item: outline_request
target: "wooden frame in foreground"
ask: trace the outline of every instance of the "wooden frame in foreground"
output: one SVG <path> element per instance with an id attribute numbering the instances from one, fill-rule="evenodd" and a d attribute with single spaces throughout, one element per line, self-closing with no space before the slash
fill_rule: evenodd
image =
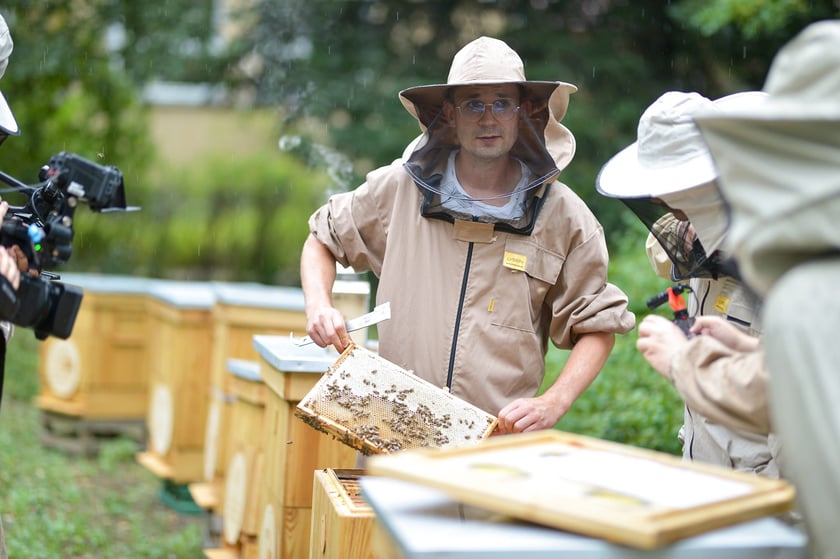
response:
<path id="1" fill-rule="evenodd" d="M 513 517 L 642 549 L 653 549 L 683 538 L 752 519 L 787 512 L 793 505 L 795 493 L 790 483 L 715 466 L 683 461 L 680 457 L 641 448 L 553 430 L 534 433 L 492 437 L 476 445 L 443 449 L 419 448 L 370 457 L 367 464 L 367 475 L 391 477 L 421 484 L 444 491 L 457 501 Z"/>

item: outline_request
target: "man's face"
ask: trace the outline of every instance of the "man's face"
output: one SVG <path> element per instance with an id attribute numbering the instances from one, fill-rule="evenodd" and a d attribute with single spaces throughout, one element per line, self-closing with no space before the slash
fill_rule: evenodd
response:
<path id="1" fill-rule="evenodd" d="M 507 155 L 517 140 L 518 128 L 518 119 L 517 108 L 520 103 L 518 86 L 511 84 L 457 87 L 454 92 L 452 104 L 446 104 L 450 119 L 454 125 L 462 151 L 479 159 L 494 160 Z M 485 111 L 478 117 L 476 113 L 483 102 Z"/>

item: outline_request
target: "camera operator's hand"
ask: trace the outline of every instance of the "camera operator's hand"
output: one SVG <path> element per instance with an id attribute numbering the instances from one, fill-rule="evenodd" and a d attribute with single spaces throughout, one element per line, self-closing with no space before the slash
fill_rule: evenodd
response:
<path id="1" fill-rule="evenodd" d="M 18 260 L 16 256 L 12 254 L 12 250 L 5 247 L 0 247 L 0 275 L 8 281 L 16 291 L 20 283 L 20 273 L 21 269 L 18 264 Z M 0 198 L 0 223 L 4 219 L 8 209 L 8 203 Z M 20 250 L 16 245 L 14 249 Z M 28 261 L 26 265 L 28 270 Z M 26 260 L 25 254 L 23 257 Z"/>
<path id="2" fill-rule="evenodd" d="M 39 272 L 37 269 L 29 270 L 29 261 L 23 250 L 17 245 L 13 245 L 7 248 L 2 252 L 8 252 L 8 255 L 15 264 L 18 271 L 35 276 L 39 276 Z M 4 219 L 8 211 L 9 204 L 0 197 L 0 223 Z M 8 278 L 5 274 L 1 274 L 4 276 Z M 17 284 L 15 284 L 15 288 L 17 288 Z"/>
<path id="3" fill-rule="evenodd" d="M 17 245 L 10 246 L 8 250 L 10 255 L 14 260 L 18 269 L 22 273 L 28 273 L 29 275 L 37 277 L 41 273 L 36 269 L 30 269 L 28 259 L 22 249 Z"/>
<path id="4" fill-rule="evenodd" d="M 0 246 L 0 316 L 7 318 L 14 314 L 17 304 L 17 299 L 16 292 L 20 284 L 20 271 L 16 259 L 6 247 Z M 8 203 L 0 199 L 0 221 L 1 223 L 8 210 Z M 6 327 L 4 325 L 4 339 L 9 338 L 9 333 L 5 331 Z"/>
<path id="5" fill-rule="evenodd" d="M 0 247 L 0 275 L 10 283 L 15 290 L 17 290 L 20 284 L 20 271 L 14 257 L 11 255 L 9 250 L 4 247 Z"/>

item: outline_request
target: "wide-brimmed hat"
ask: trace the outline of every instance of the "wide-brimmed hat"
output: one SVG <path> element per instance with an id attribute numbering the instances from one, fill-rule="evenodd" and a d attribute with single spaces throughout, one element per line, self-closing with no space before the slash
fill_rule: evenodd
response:
<path id="1" fill-rule="evenodd" d="M 760 294 L 766 294 L 777 278 L 799 262 L 835 251 L 840 244 L 840 229 L 836 224 L 840 209 L 840 48 L 840 20 L 812 23 L 781 49 L 771 64 L 764 88 L 768 95 L 763 101 L 751 106 L 696 115 L 696 122 L 714 158 L 719 174 L 718 185 L 728 205 L 732 219 L 726 243 L 729 252 L 737 258 L 745 280 Z"/>
<path id="2" fill-rule="evenodd" d="M 621 198 L 659 197 L 679 192 L 715 181 L 718 174 L 707 146 L 693 119 L 696 114 L 709 113 L 756 104 L 767 95 L 763 92 L 751 91 L 736 93 L 713 101 L 696 92 L 669 91 L 663 94 L 643 112 L 638 125 L 636 141 L 611 158 L 602 168 L 596 180 L 597 190 L 605 196 Z"/>
<path id="3" fill-rule="evenodd" d="M 400 100 L 409 113 L 420 121 L 421 125 L 428 126 L 431 121 L 440 111 L 449 89 L 458 86 L 505 84 L 514 84 L 522 86 L 526 92 L 526 97 L 549 104 L 555 118 L 559 121 L 565 116 L 569 100 L 569 95 L 577 91 L 577 87 L 569 83 L 557 81 L 534 81 L 525 79 L 524 65 L 519 55 L 507 43 L 494 38 L 484 36 L 470 42 L 454 55 L 446 83 L 407 88 L 399 93 Z"/>
<path id="4" fill-rule="evenodd" d="M 0 78 L 3 76 L 13 49 L 13 41 L 8 27 L 4 18 L 0 14 Z M 8 135 L 15 135 L 19 134 L 19 129 L 15 119 L 4 97 L 0 92 L 0 135 L 2 135 L 1 141 Z"/>
<path id="5" fill-rule="evenodd" d="M 421 128 L 424 132 L 440 114 L 449 89 L 458 86 L 513 84 L 523 87 L 523 102 L 526 98 L 532 102 L 532 112 L 548 110 L 544 133 L 546 145 L 562 170 L 574 154 L 574 137 L 560 122 L 564 117 L 568 108 L 569 96 L 578 90 L 575 85 L 560 81 L 535 81 L 526 79 L 523 61 L 517 53 L 503 41 L 490 37 L 482 36 L 470 42 L 454 55 L 446 83 L 412 87 L 399 92 L 399 98 L 405 109 L 419 122 Z"/>

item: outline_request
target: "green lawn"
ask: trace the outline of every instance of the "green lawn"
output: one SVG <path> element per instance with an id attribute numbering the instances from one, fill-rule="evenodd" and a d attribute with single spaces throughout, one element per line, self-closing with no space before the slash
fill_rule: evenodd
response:
<path id="1" fill-rule="evenodd" d="M 100 559 L 105 558 L 194 559 L 202 556 L 202 516 L 183 515 L 164 505 L 159 496 L 161 481 L 135 462 L 136 443 L 127 439 L 117 439 L 104 444 L 98 456 L 90 458 L 67 454 L 41 446 L 39 438 L 39 410 L 30 402 L 37 390 L 37 343 L 31 331 L 18 328 L 8 348 L 3 402 L 0 408 L 0 511 L 5 529 L 8 555 L 13 559 Z"/>

